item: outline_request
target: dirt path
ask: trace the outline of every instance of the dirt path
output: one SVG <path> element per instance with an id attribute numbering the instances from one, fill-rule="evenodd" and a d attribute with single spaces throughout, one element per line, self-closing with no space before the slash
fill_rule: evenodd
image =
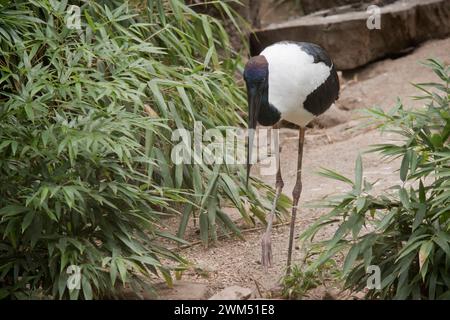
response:
<path id="1" fill-rule="evenodd" d="M 355 73 L 353 80 L 344 83 L 339 101 L 321 122 L 327 127 L 327 123 L 341 123 L 333 127 L 307 130 L 303 169 L 303 191 L 300 202 L 315 200 L 331 193 L 345 191 L 345 185 L 318 176 L 314 174 L 321 167 L 333 169 L 349 177 L 353 177 L 355 159 L 360 152 L 365 150 L 369 145 L 384 142 L 392 138 L 387 135 L 381 136 L 377 130 L 358 130 L 354 128 L 365 120 L 360 120 L 359 109 L 376 105 L 388 110 L 395 104 L 398 95 L 407 106 L 418 106 L 417 102 L 412 101 L 409 97 L 417 93 L 409 82 L 425 82 L 435 80 L 434 75 L 417 62 L 430 57 L 438 58 L 446 63 L 450 63 L 450 39 L 427 42 L 407 56 L 392 60 L 386 60 L 375 63 Z M 260 255 L 260 239 L 262 230 L 246 234 L 246 241 L 239 241 L 235 239 L 221 241 L 217 246 L 206 249 L 197 246 L 184 250 L 182 254 L 206 272 L 208 276 L 202 276 L 197 272 L 187 272 L 182 279 L 194 282 L 206 283 L 213 292 L 232 285 L 254 288 L 256 281 L 263 290 L 274 287 L 282 275 L 286 260 L 289 226 L 274 229 L 272 240 L 274 259 L 274 266 L 265 273 L 259 263 Z M 295 180 L 297 149 L 297 130 L 282 129 L 282 171 L 285 184 L 284 193 L 290 196 Z M 375 154 L 367 154 L 363 156 L 365 176 L 370 180 L 381 179 L 376 187 L 381 188 L 395 183 L 399 175 L 394 171 L 399 167 L 398 163 L 383 163 Z M 300 233 L 319 216 L 326 212 L 313 209 L 302 208 L 298 216 L 296 234 Z M 274 184 L 274 177 L 263 176 L 262 180 Z M 300 258 L 300 250 L 294 250 L 294 262 Z M 257 175 L 257 167 L 253 174 Z M 196 231 L 191 227 L 190 232 Z"/>

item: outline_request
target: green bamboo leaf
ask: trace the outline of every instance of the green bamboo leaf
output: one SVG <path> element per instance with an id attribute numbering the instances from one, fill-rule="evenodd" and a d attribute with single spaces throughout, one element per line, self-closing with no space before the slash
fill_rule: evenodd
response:
<path id="1" fill-rule="evenodd" d="M 92 300 L 93 298 L 93 294 L 91 285 L 88 279 L 84 276 L 82 276 L 81 281 L 83 293 L 85 300 Z"/>
<path id="2" fill-rule="evenodd" d="M 25 104 L 24 109 L 25 107 L 26 116 L 27 114 L 28 120 L 29 120 L 33 122 L 35 118 L 33 107 L 34 106 L 30 103 L 26 103 L 28 104 Z"/>
<path id="3" fill-rule="evenodd" d="M 24 233 L 26 229 L 30 226 L 35 216 L 35 212 L 33 211 L 29 211 L 25 216 L 23 220 L 21 225 L 21 229 L 22 233 Z"/>
<path id="4" fill-rule="evenodd" d="M 172 187 L 174 186 L 172 178 L 170 169 L 168 163 L 168 162 L 161 150 L 155 148 L 154 150 L 155 154 L 158 159 L 158 164 L 160 171 L 159 171 L 163 179 L 164 183 L 164 185 L 168 187 Z"/>
<path id="5" fill-rule="evenodd" d="M 355 191 L 358 195 L 361 193 L 362 187 L 363 172 L 362 159 L 360 154 L 359 154 L 356 161 L 355 168 L 355 182 L 354 187 Z"/>
<path id="6" fill-rule="evenodd" d="M 4 216 L 5 217 L 10 216 L 14 216 L 28 211 L 30 209 L 28 208 L 23 206 L 17 205 L 8 205 L 0 209 L 0 216 Z"/>
<path id="7" fill-rule="evenodd" d="M 397 257 L 396 262 L 397 262 L 410 253 L 415 250 L 424 243 L 426 243 L 423 241 L 418 241 L 411 243 L 411 244 L 404 247 L 403 248 L 400 252 L 400 255 Z"/>
<path id="8" fill-rule="evenodd" d="M 359 254 L 359 250 L 360 250 L 359 246 L 355 245 L 353 245 L 347 254 L 345 261 L 344 260 L 343 273 L 344 275 L 348 274 L 348 273 L 356 260 Z"/>
<path id="9" fill-rule="evenodd" d="M 356 204 L 356 209 L 357 213 L 360 213 L 365 207 L 367 202 L 367 198 L 363 197 L 361 197 L 357 199 Z"/>
<path id="10" fill-rule="evenodd" d="M 194 121 L 195 119 L 195 118 L 191 101 L 187 95 L 185 90 L 184 87 L 178 86 L 177 85 L 177 90 L 182 100 L 184 105 L 189 113 L 191 117 L 191 120 Z"/>
<path id="11" fill-rule="evenodd" d="M 199 216 L 200 226 L 200 236 L 202 241 L 205 246 L 208 246 L 209 234 L 209 230 L 208 215 L 204 212 L 202 211 Z"/>
<path id="12" fill-rule="evenodd" d="M 317 172 L 317 174 L 325 177 L 340 181 L 344 182 L 352 186 L 353 186 L 353 182 L 351 180 L 340 174 L 331 170 L 325 168 L 321 168 L 321 171 Z"/>
<path id="13" fill-rule="evenodd" d="M 175 236 L 172 234 L 168 232 L 162 232 L 160 231 L 156 233 L 161 237 L 166 239 L 175 241 L 182 244 L 188 244 L 190 243 L 184 240 L 179 237 Z"/>
<path id="14" fill-rule="evenodd" d="M 156 1 L 157 11 L 158 9 L 159 18 L 163 26 L 164 25 L 167 23 L 166 20 L 166 16 L 164 12 L 163 2 L 160 1 Z"/>
<path id="15" fill-rule="evenodd" d="M 63 273 L 59 274 L 59 275 L 57 283 L 58 283 L 57 292 L 59 295 L 59 299 L 62 299 L 63 296 L 67 287 L 67 281 L 68 277 L 67 274 Z"/>
<path id="16" fill-rule="evenodd" d="M 42 187 L 40 190 L 41 194 L 40 201 L 40 205 L 44 204 L 43 203 L 47 198 L 47 196 L 49 192 L 49 188 L 47 187 Z"/>
<path id="17" fill-rule="evenodd" d="M 177 234 L 178 237 L 183 239 L 185 234 L 186 228 L 189 221 L 189 218 L 192 212 L 193 212 L 193 208 L 192 204 L 186 204 L 184 208 L 181 220 L 179 224 L 179 226 Z"/>
<path id="18" fill-rule="evenodd" d="M 406 181 L 409 168 L 411 159 L 410 160 L 411 156 L 409 151 L 407 152 L 406 152 L 402 160 L 400 170 L 400 179 L 404 182 Z"/>
<path id="19" fill-rule="evenodd" d="M 155 98 L 160 111 L 165 119 L 168 117 L 168 107 L 162 94 L 155 80 L 153 80 L 148 83 L 148 85 L 152 92 Z"/>
<path id="20" fill-rule="evenodd" d="M 425 203 L 422 203 L 418 204 L 418 209 L 416 214 L 414 220 L 412 227 L 412 230 L 415 231 L 422 223 L 427 211 L 427 206 Z"/>
<path id="21" fill-rule="evenodd" d="M 195 165 L 193 167 L 193 185 L 195 193 L 198 196 L 200 196 L 203 192 L 202 178 L 201 177 L 200 170 L 199 166 Z"/>
<path id="22" fill-rule="evenodd" d="M 239 189 L 237 185 L 230 176 L 225 173 L 221 173 L 220 176 L 228 192 L 227 193 L 230 197 L 237 207 L 240 207 L 240 202 L 241 202 L 239 194 Z"/>
<path id="23" fill-rule="evenodd" d="M 109 273 L 110 273 L 111 286 L 115 286 L 115 285 L 117 278 L 118 272 L 116 264 L 114 261 L 111 261 L 110 265 L 110 269 Z"/>
<path id="24" fill-rule="evenodd" d="M 244 240 L 244 237 L 243 237 L 241 232 L 234 222 L 232 221 L 226 213 L 219 209 L 216 213 L 217 213 L 217 217 L 222 221 L 226 228 L 230 229 L 232 232 L 242 240 Z"/>
<path id="25" fill-rule="evenodd" d="M 419 254 L 419 265 L 421 271 L 430 254 L 433 249 L 434 246 L 432 241 L 426 241 L 428 242 L 424 242 L 420 247 Z"/>
<path id="26" fill-rule="evenodd" d="M 385 215 L 378 225 L 378 230 L 383 231 L 384 228 L 389 225 L 389 224 L 394 217 L 398 212 L 397 210 L 393 209 L 389 214 Z"/>
<path id="27" fill-rule="evenodd" d="M 2 300 L 8 296 L 10 295 L 10 293 L 7 289 L 1 288 L 0 289 L 0 300 Z"/>
<path id="28" fill-rule="evenodd" d="M 425 203 L 426 201 L 426 193 L 425 188 L 423 184 L 422 179 L 419 182 L 419 200 L 421 203 Z"/>
<path id="29" fill-rule="evenodd" d="M 184 165 L 180 164 L 181 165 L 175 165 L 175 188 L 180 189 L 183 183 L 183 177 Z"/>
<path id="30" fill-rule="evenodd" d="M 442 232 L 441 230 L 434 238 L 433 236 L 433 241 L 445 252 L 448 257 L 450 257 L 450 246 L 448 242 L 445 238 L 441 236 Z"/>
<path id="31" fill-rule="evenodd" d="M 206 211 L 207 211 L 208 216 L 209 232 L 213 241 L 217 241 L 216 225 L 217 205 L 218 207 L 217 198 L 217 186 L 212 192 L 212 197 L 211 201 L 208 202 Z"/>
<path id="32" fill-rule="evenodd" d="M 210 200 L 209 198 L 213 189 L 216 187 L 216 184 L 218 180 L 220 170 L 220 166 L 216 166 L 214 169 L 214 171 L 211 178 L 210 179 L 208 185 L 202 198 L 202 200 L 200 206 L 202 209 L 205 208 L 206 203 Z"/>
<path id="33" fill-rule="evenodd" d="M 437 149 L 443 148 L 442 147 L 444 142 L 442 136 L 438 134 L 433 134 L 430 139 L 431 142 L 433 146 Z"/>
<path id="34" fill-rule="evenodd" d="M 410 207 L 410 202 L 408 193 L 406 189 L 404 188 L 400 188 L 399 190 L 399 194 L 400 200 L 403 206 L 407 209 L 411 208 Z"/>
<path id="35" fill-rule="evenodd" d="M 160 270 L 163 277 L 167 284 L 169 288 L 172 288 L 173 286 L 173 280 L 171 275 L 169 271 L 165 268 L 161 268 Z"/>

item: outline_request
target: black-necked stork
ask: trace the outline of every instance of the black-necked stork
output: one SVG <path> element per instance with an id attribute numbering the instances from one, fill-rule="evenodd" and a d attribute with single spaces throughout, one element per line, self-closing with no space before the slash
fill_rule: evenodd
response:
<path id="1" fill-rule="evenodd" d="M 293 201 L 287 262 L 287 272 L 290 272 L 295 222 L 298 204 L 302 188 L 301 175 L 303 149 L 306 125 L 317 116 L 323 113 L 338 99 L 339 89 L 339 79 L 335 68 L 327 52 L 318 45 L 305 42 L 291 42 L 285 41 L 276 43 L 264 49 L 260 55 L 252 57 L 245 66 L 244 77 L 247 87 L 249 110 L 249 118 L 248 122 L 249 130 L 247 149 L 247 181 L 248 181 L 251 163 L 251 151 L 253 147 L 254 134 L 257 124 L 278 128 L 281 120 L 285 120 L 299 126 L 299 139 L 297 171 L 296 183 L 292 193 Z M 265 269 L 272 264 L 271 239 L 271 230 L 277 202 L 284 185 L 281 174 L 280 163 L 280 156 L 281 148 L 277 148 L 276 194 L 268 220 L 267 229 L 262 238 L 262 257 L 261 262 Z"/>

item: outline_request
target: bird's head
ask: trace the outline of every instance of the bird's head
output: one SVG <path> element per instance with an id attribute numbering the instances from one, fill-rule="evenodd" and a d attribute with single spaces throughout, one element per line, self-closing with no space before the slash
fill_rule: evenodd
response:
<path id="1" fill-rule="evenodd" d="M 261 55 L 251 58 L 245 66 L 244 77 L 246 83 L 247 89 L 248 106 L 249 110 L 248 115 L 248 126 L 249 132 L 248 132 L 247 155 L 247 178 L 246 182 L 248 183 L 251 164 L 251 154 L 253 147 L 253 143 L 257 121 L 261 105 L 262 97 L 266 88 L 268 87 L 268 78 L 269 72 L 268 67 L 268 63 L 265 57 Z"/>

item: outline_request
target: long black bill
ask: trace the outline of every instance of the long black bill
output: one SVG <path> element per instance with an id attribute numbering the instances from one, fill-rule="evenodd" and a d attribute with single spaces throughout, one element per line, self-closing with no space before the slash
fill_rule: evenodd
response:
<path id="1" fill-rule="evenodd" d="M 249 179 L 252 160 L 252 155 L 256 126 L 260 108 L 261 98 L 259 93 L 257 89 L 253 88 L 249 88 L 248 91 L 249 116 L 248 119 L 248 129 L 247 152 L 247 171 L 246 184 L 247 188 Z"/>

